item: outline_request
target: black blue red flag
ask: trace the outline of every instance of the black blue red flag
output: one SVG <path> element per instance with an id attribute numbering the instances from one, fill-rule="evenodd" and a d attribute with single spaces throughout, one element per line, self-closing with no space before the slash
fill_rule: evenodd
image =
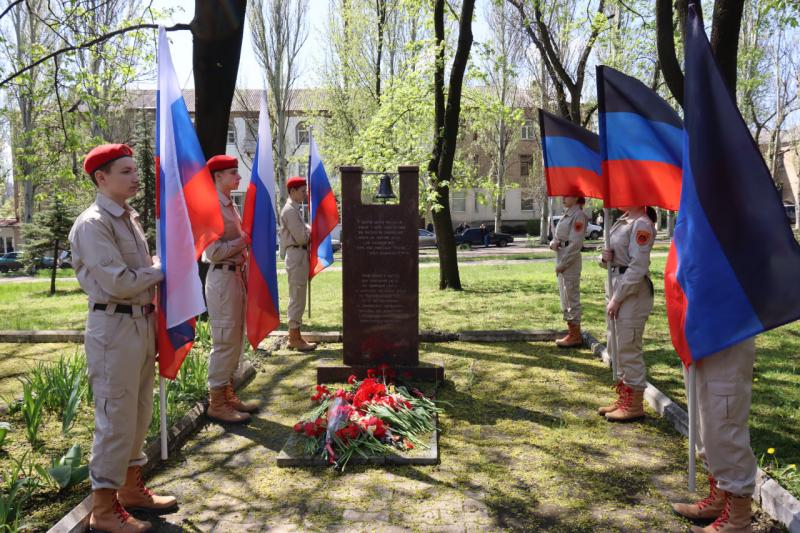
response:
<path id="1" fill-rule="evenodd" d="M 603 174 L 606 188 L 604 205 L 608 208 L 619 208 L 635 206 L 657 206 L 670 210 L 677 210 L 680 201 L 683 127 L 680 117 L 658 94 L 638 80 L 606 66 L 597 66 L 597 79 L 600 147 Z"/>
<path id="2" fill-rule="evenodd" d="M 800 318 L 800 250 L 767 167 L 741 115 L 712 54 L 696 0 L 690 0 L 685 41 L 685 76 L 683 181 L 679 214 L 665 273 L 665 285 L 669 321 L 674 346 L 686 366 L 753 336 Z"/>
<path id="3" fill-rule="evenodd" d="M 548 196 L 581 196 L 595 198 L 603 198 L 604 190 L 601 172 L 600 144 L 598 135 L 587 130 L 565 119 L 539 109 L 539 121 L 541 134 L 543 158 Z"/>

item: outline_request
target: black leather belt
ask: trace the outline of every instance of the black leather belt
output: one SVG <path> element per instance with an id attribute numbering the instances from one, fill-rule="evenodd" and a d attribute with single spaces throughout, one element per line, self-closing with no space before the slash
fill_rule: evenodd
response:
<path id="1" fill-rule="evenodd" d="M 565 241 L 561 243 L 560 242 L 560 247 L 563 248 L 567 247 L 569 245 L 569 241 Z"/>
<path id="2" fill-rule="evenodd" d="M 141 308 L 141 314 L 145 316 L 150 314 L 155 311 L 155 306 L 153 304 L 149 304 L 142 306 L 133 306 L 126 304 L 116 304 L 114 312 L 119 313 L 133 315 L 134 308 Z M 97 303 L 93 305 L 92 309 L 96 311 L 105 311 L 108 307 L 109 304 Z"/>
<path id="3" fill-rule="evenodd" d="M 238 270 L 239 267 L 237 265 L 225 264 L 214 264 L 212 267 L 213 270 L 219 270 L 226 269 L 230 271 L 234 271 Z"/>
<path id="4" fill-rule="evenodd" d="M 300 248 L 306 250 L 307 250 L 307 245 L 291 245 L 286 248 Z"/>
<path id="5" fill-rule="evenodd" d="M 612 272 L 616 272 L 620 274 L 624 274 L 627 271 L 628 267 L 629 266 L 615 266 L 613 267 L 612 268 Z"/>

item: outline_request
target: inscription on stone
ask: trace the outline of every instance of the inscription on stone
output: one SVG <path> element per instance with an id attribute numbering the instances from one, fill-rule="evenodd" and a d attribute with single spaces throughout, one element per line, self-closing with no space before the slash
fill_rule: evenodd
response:
<path id="1" fill-rule="evenodd" d="M 342 169 L 342 217 L 343 305 L 344 309 L 343 326 L 344 363 L 348 365 L 369 366 L 386 363 L 396 366 L 414 366 L 418 364 L 418 188 L 418 171 L 416 167 L 400 167 L 399 172 L 399 203 L 390 205 L 363 204 L 361 200 L 362 173 L 360 168 L 347 167 Z"/>

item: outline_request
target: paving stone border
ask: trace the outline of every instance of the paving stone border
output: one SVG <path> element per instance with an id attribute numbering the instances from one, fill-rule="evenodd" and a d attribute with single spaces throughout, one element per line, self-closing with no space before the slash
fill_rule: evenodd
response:
<path id="1" fill-rule="evenodd" d="M 555 330 L 497 330 L 448 332 L 425 330 L 420 332 L 420 342 L 453 342 L 457 341 L 472 342 L 529 342 L 553 340 L 564 335 L 564 332 Z M 77 343 L 82 344 L 84 340 L 84 332 L 80 330 L 0 330 L 0 343 Z M 304 332 L 302 337 L 311 342 L 342 343 L 342 333 L 337 331 L 330 332 Z M 288 336 L 288 331 L 272 331 L 265 343 L 275 338 L 283 338 Z"/>
<path id="2" fill-rule="evenodd" d="M 800 501 L 791 494 L 761 469 L 759 468 L 757 474 L 755 491 L 752 497 L 770 517 L 784 525 L 792 533 L 800 533 Z M 684 436 L 688 438 L 688 416 L 687 412 L 648 381 L 645 393 L 645 398 L 653 409 L 672 424 L 676 430 Z M 601 344 L 591 333 L 583 332 L 584 343 L 590 350 L 608 366 L 611 367 L 611 360 L 605 345 Z"/>
<path id="3" fill-rule="evenodd" d="M 180 448 L 187 439 L 193 433 L 206 422 L 205 414 L 206 402 L 202 401 L 196 403 L 184 416 L 169 429 L 168 436 L 168 448 L 171 453 Z M 88 530 L 92 496 L 90 494 L 50 529 L 47 533 L 83 533 Z M 145 475 L 160 464 L 160 439 L 155 439 L 144 449 L 150 461 L 142 467 Z M 254 377 L 256 373 L 255 367 L 246 360 L 242 365 L 241 371 L 234 379 L 234 387 L 238 390 L 247 385 Z"/>

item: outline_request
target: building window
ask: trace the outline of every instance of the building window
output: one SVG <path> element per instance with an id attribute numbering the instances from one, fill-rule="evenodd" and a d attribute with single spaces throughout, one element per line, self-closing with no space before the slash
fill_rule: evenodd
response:
<path id="1" fill-rule="evenodd" d="M 521 196 L 521 211 L 526 212 L 532 212 L 534 209 L 534 200 L 533 195 L 529 192 L 523 192 Z"/>
<path id="2" fill-rule="evenodd" d="M 2 238 L 3 244 L 3 248 L 2 252 L 5 253 L 14 252 L 13 239 L 12 237 L 7 237 L 3 239 Z"/>
<path id="3" fill-rule="evenodd" d="M 231 194 L 231 200 L 234 205 L 239 213 L 242 214 L 244 206 L 244 196 L 245 196 L 244 192 L 237 191 L 233 191 Z"/>
<path id="4" fill-rule="evenodd" d="M 227 138 L 227 144 L 231 145 L 236 143 L 236 132 L 235 125 L 231 122 L 228 127 Z"/>
<path id="5" fill-rule="evenodd" d="M 526 119 L 522 127 L 521 136 L 521 140 L 534 140 L 534 121 L 530 119 Z"/>
<path id="6" fill-rule="evenodd" d="M 298 176 L 304 177 L 308 177 L 308 163 L 306 162 L 301 162 L 299 163 L 298 164 Z"/>
<path id="7" fill-rule="evenodd" d="M 310 132 L 308 124 L 304 122 L 301 122 L 296 125 L 296 140 L 298 145 L 305 144 L 309 143 L 310 136 Z"/>
<path id="8" fill-rule="evenodd" d="M 451 207 L 453 212 L 465 212 L 466 208 L 466 195 L 465 191 L 451 191 Z"/>
<path id="9" fill-rule="evenodd" d="M 529 176 L 530 174 L 532 163 L 532 156 L 528 155 L 520 155 L 520 176 L 525 177 Z"/>

